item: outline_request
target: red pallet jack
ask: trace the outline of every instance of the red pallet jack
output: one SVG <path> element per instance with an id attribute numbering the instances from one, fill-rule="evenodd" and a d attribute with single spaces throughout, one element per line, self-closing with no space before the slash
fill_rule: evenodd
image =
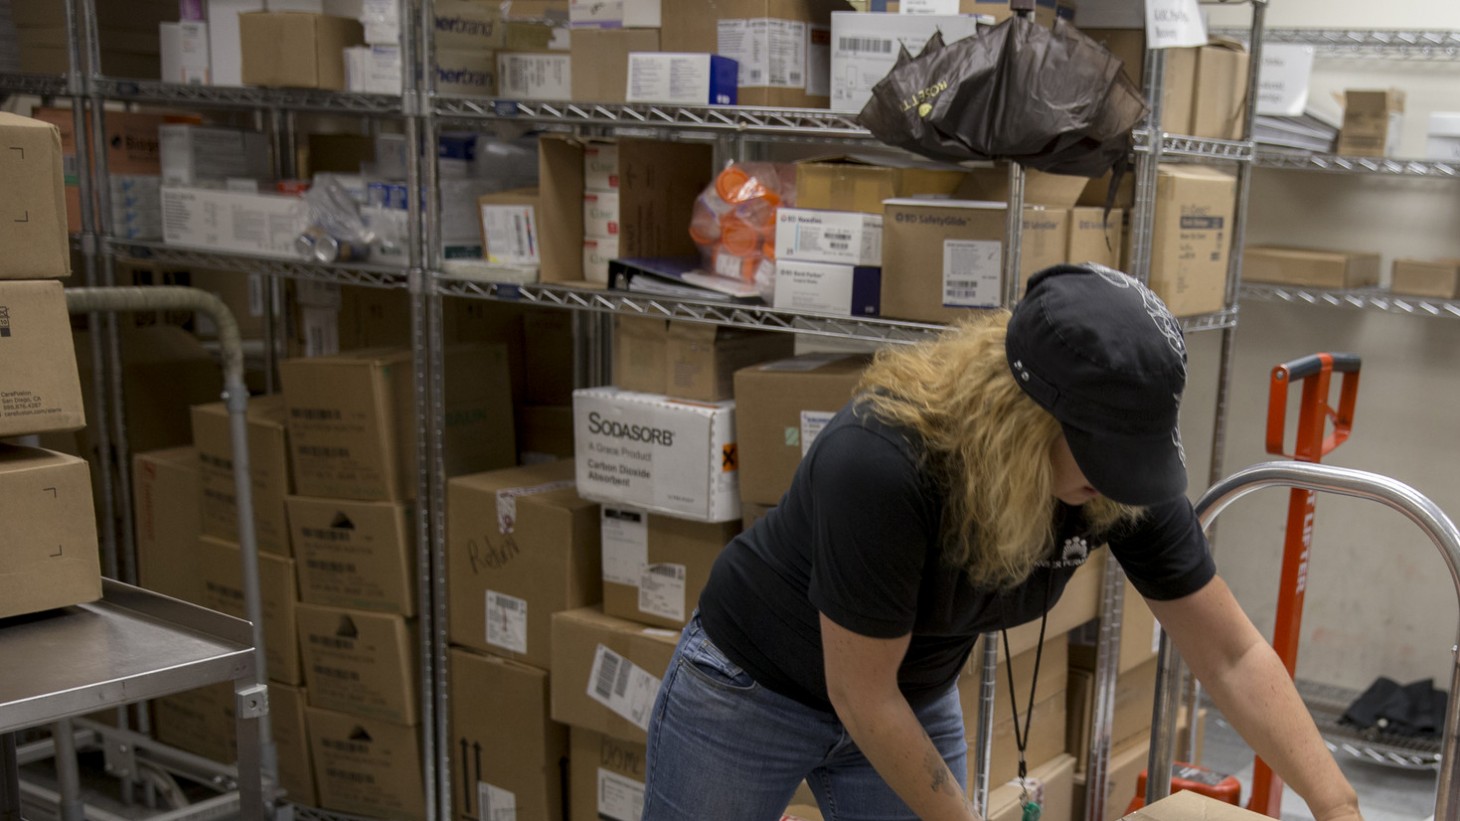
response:
<path id="1" fill-rule="evenodd" d="M 1347 439 L 1352 426 L 1361 360 L 1356 354 L 1318 353 L 1274 367 L 1271 373 L 1266 441 L 1267 453 L 1288 456 L 1297 461 L 1317 463 Z M 1277 610 L 1272 645 L 1292 678 L 1295 674 L 1312 536 L 1316 491 L 1292 489 L 1290 495 Z M 1171 792 L 1191 790 L 1234 805 L 1240 802 L 1240 784 L 1234 777 L 1179 761 L 1172 766 Z M 1253 786 L 1247 809 L 1280 819 L 1282 782 L 1259 757 L 1254 764 Z M 1300 382 L 1302 387 L 1294 453 L 1284 453 L 1289 386 Z M 1148 774 L 1143 770 L 1139 775 L 1136 795 L 1126 814 L 1143 807 Z M 1333 372 L 1343 373 L 1337 410 L 1328 404 Z M 1333 423 L 1332 433 L 1328 433 L 1328 421 Z"/>

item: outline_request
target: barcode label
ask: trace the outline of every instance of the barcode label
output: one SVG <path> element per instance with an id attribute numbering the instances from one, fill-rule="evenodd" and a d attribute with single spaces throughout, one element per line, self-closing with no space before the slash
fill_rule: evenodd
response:
<path id="1" fill-rule="evenodd" d="M 943 251 L 943 306 L 948 307 L 971 307 L 986 308 L 997 307 L 1001 301 L 1002 245 L 1001 241 L 979 241 L 945 240 Z"/>
<path id="2" fill-rule="evenodd" d="M 865 53 L 888 54 L 893 51 L 894 41 L 886 39 L 874 38 L 842 37 L 838 39 L 838 49 L 843 52 L 854 53 Z"/>
<path id="3" fill-rule="evenodd" d="M 593 666 L 589 676 L 587 695 L 627 721 L 647 731 L 651 712 L 661 681 L 600 643 L 596 649 Z"/>
<path id="4" fill-rule="evenodd" d="M 648 554 L 647 513 L 635 510 L 609 508 L 605 506 L 601 510 L 602 577 L 605 582 L 622 585 L 638 585 Z"/>
<path id="5" fill-rule="evenodd" d="M 680 564 L 650 564 L 645 567 L 639 583 L 639 608 L 641 612 L 680 622 L 685 621 L 686 567 Z"/>
<path id="6" fill-rule="evenodd" d="M 802 410 L 800 414 L 800 437 L 801 453 L 803 458 L 807 455 L 814 441 L 819 434 L 834 417 L 834 412 Z"/>
<path id="7" fill-rule="evenodd" d="M 517 519 L 516 501 L 519 497 L 535 495 L 576 486 L 574 480 L 563 480 L 534 486 L 506 488 L 496 492 L 496 506 L 499 531 L 503 534 L 513 533 Z"/>
<path id="8" fill-rule="evenodd" d="M 483 781 L 478 781 L 478 821 L 516 821 L 517 816 L 515 798 L 515 794 L 510 791 L 500 788 Z"/>
<path id="9" fill-rule="evenodd" d="M 639 821 L 643 811 L 645 784 L 605 769 L 598 768 L 598 789 L 597 808 L 598 818 L 613 821 Z"/>
<path id="10" fill-rule="evenodd" d="M 486 593 L 486 639 L 488 644 L 521 654 L 527 654 L 527 632 L 528 604 L 526 600 L 488 589 Z"/>

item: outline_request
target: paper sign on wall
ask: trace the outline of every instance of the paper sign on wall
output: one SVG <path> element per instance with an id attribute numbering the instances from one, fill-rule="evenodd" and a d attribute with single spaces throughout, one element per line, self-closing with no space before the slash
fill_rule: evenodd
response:
<path id="1" fill-rule="evenodd" d="M 1196 0 L 1145 0 L 1147 42 L 1150 49 L 1205 46 L 1208 41 L 1206 27 Z"/>

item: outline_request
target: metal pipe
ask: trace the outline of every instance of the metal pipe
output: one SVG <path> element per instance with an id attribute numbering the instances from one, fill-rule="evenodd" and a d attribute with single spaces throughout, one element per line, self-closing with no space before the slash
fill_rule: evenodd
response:
<path id="1" fill-rule="evenodd" d="M 1148 282 L 1154 225 L 1154 202 L 1164 134 L 1161 128 L 1166 55 L 1164 49 L 1146 52 L 1145 83 L 1149 111 L 1146 122 L 1147 142 L 1146 151 L 1136 155 L 1136 173 L 1134 207 L 1131 217 L 1131 253 L 1128 273 L 1142 282 Z"/>
<path id="2" fill-rule="evenodd" d="M 15 734 L 11 733 L 0 733 L 0 821 L 23 821 L 21 814 L 21 794 L 18 773 L 18 761 Z"/>
<path id="3" fill-rule="evenodd" d="M 993 751 L 993 734 L 999 639 L 999 632 L 983 633 L 983 655 L 975 755 L 974 782 L 972 788 L 974 810 L 980 818 L 987 818 L 989 782 Z"/>
<path id="4" fill-rule="evenodd" d="M 1115 709 L 1115 693 L 1118 680 L 1121 628 L 1125 587 L 1125 576 L 1118 562 L 1111 558 L 1106 561 L 1102 579 L 1102 594 L 1092 717 L 1092 727 L 1086 775 L 1085 821 L 1102 821 L 1107 795 L 1107 776 Z"/>
<path id="5" fill-rule="evenodd" d="M 80 776 L 71 721 L 63 719 L 53 724 L 53 737 L 55 745 L 55 763 L 60 796 L 59 807 L 61 821 L 85 821 L 84 805 L 81 799 Z"/>
<path id="6" fill-rule="evenodd" d="M 1005 307 L 1012 308 L 1019 299 L 1022 261 L 1022 250 L 1023 208 L 1025 188 L 1025 176 L 1023 167 L 1018 163 L 1010 161 L 1008 175 L 1009 195 L 1006 214 L 1005 249 L 1003 272 L 1005 291 L 1003 302 Z"/>
<path id="7" fill-rule="evenodd" d="M 1460 530 L 1435 503 L 1408 485 L 1388 477 L 1364 471 L 1314 463 L 1290 462 L 1267 462 L 1250 466 L 1212 486 L 1194 507 L 1204 529 L 1234 501 L 1264 487 L 1290 487 L 1330 493 L 1375 501 L 1395 510 L 1419 527 L 1440 551 L 1460 599 Z M 1460 820 L 1460 757 L 1457 735 L 1460 731 L 1460 699 L 1450 699 L 1447 709 L 1436 792 L 1435 818 L 1450 821 Z M 1149 778 L 1146 799 L 1149 803 L 1165 796 L 1170 789 L 1167 779 Z M 1172 663 L 1160 666 L 1157 682 L 1157 693 L 1170 697 Z M 1171 758 L 1155 759 L 1155 744 L 1148 764 L 1150 772 L 1169 772 Z M 1452 667 L 1451 692 L 1460 692 L 1460 659 L 1455 659 Z M 1171 656 L 1169 637 L 1161 633 L 1161 653 Z M 1153 739 L 1170 729 L 1164 726 L 1154 726 Z M 1152 717 L 1169 723 L 1170 715 L 1161 715 L 1159 709 Z"/>
<path id="8" fill-rule="evenodd" d="M 229 414 L 244 598 L 245 616 L 252 624 L 255 658 L 254 683 L 265 687 L 268 679 L 264 645 L 263 618 L 246 419 L 248 393 L 244 378 L 244 358 L 238 326 L 230 310 L 216 295 L 193 288 L 166 286 L 116 288 L 79 288 L 66 290 L 68 308 L 72 313 L 188 310 L 208 314 L 217 328 L 224 380 L 223 398 Z M 260 774 L 264 795 L 272 797 L 277 778 L 277 760 L 269 721 L 266 714 L 259 722 Z"/>

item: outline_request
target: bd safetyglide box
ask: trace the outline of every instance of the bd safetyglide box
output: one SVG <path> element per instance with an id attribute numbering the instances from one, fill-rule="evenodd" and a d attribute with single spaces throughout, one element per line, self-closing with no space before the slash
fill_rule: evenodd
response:
<path id="1" fill-rule="evenodd" d="M 574 427 L 577 489 L 583 498 L 611 505 L 627 505 L 696 521 L 717 522 L 739 520 L 738 458 L 735 431 L 735 402 L 731 400 L 711 403 L 680 400 L 657 394 L 637 393 L 606 387 L 574 391 Z"/>

